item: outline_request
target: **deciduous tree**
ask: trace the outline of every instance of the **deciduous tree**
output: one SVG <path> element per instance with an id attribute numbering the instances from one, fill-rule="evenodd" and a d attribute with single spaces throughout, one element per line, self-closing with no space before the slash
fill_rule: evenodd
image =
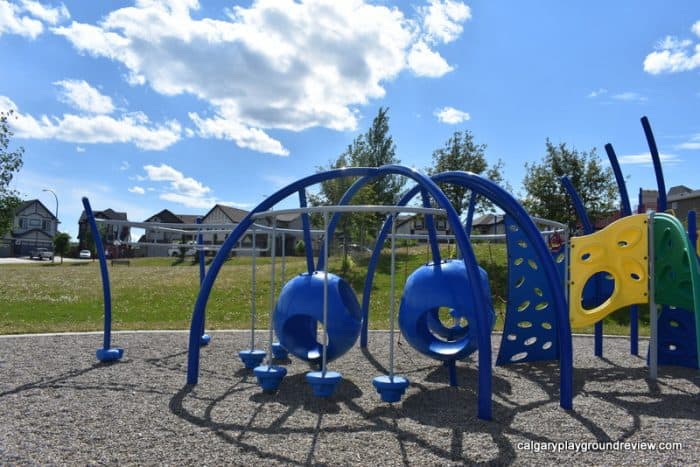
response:
<path id="1" fill-rule="evenodd" d="M 555 145 L 547 138 L 546 143 L 546 153 L 540 162 L 526 163 L 526 174 L 522 184 L 526 192 L 526 196 L 523 202 L 527 210 L 533 215 L 569 224 L 572 228 L 577 222 L 577 217 L 571 202 L 559 179 L 565 175 L 569 177 L 582 200 L 592 222 L 606 217 L 615 209 L 616 185 L 611 167 L 604 167 L 594 148 L 587 152 L 580 152 L 562 143 Z"/>

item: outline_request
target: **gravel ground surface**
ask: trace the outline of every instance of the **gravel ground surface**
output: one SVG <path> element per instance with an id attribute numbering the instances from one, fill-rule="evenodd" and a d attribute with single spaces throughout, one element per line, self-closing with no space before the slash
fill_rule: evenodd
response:
<path id="1" fill-rule="evenodd" d="M 494 368 L 493 422 L 476 419 L 475 368 L 474 360 L 458 363 L 459 387 L 448 387 L 446 369 L 403 344 L 397 350 L 396 369 L 412 381 L 402 402 L 392 405 L 381 402 L 370 381 L 388 366 L 388 333 L 371 333 L 368 353 L 356 348 L 328 366 L 345 376 L 335 395 L 327 400 L 314 398 L 303 377 L 309 366 L 295 359 L 286 362 L 289 372 L 277 394 L 262 394 L 252 373 L 243 369 L 236 352 L 247 347 L 248 333 L 214 332 L 211 346 L 203 349 L 199 385 L 185 386 L 187 334 L 181 333 L 114 333 L 113 344 L 125 348 L 125 358 L 119 363 L 101 364 L 94 359 L 95 348 L 101 345 L 101 335 L 0 337 L 0 465 L 49 464 L 230 465 L 311 464 L 346 465 L 455 465 L 479 463 L 509 464 L 692 465 L 700 464 L 700 371 L 662 366 L 657 382 L 648 379 L 644 359 L 628 355 L 628 340 L 613 338 L 605 340 L 605 359 L 593 358 L 591 337 L 575 337 L 575 410 L 568 412 L 558 408 L 558 365 L 554 362 Z M 617 442 L 630 443 L 630 447 L 597 451 L 554 450 L 548 443 Z M 679 442 L 681 449 L 633 449 L 635 443 Z M 646 353 L 646 340 L 639 347 Z"/>

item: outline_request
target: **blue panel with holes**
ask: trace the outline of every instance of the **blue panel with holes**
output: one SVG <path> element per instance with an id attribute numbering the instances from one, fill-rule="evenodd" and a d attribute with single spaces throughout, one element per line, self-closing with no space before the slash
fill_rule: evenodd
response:
<path id="1" fill-rule="evenodd" d="M 496 364 L 501 365 L 546 360 L 559 359 L 556 329 L 556 315 L 553 307 L 552 292 L 534 252 L 522 232 L 508 215 L 505 219 L 508 257 L 508 295 L 503 335 Z M 563 283 L 565 268 L 565 247 L 553 253 L 554 261 Z"/>
<path id="2" fill-rule="evenodd" d="M 664 307 L 664 311 L 659 315 L 658 322 L 658 365 L 670 365 L 694 368 L 698 368 L 698 359 L 696 341 L 697 337 L 695 328 L 694 313 L 684 309 Z"/>

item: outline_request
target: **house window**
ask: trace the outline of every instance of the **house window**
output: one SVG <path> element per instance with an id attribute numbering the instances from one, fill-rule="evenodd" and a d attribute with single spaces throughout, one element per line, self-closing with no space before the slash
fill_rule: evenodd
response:
<path id="1" fill-rule="evenodd" d="M 414 226 L 416 230 L 420 230 L 424 229 L 423 217 L 416 216 L 414 223 Z"/>
<path id="2" fill-rule="evenodd" d="M 436 223 L 436 229 L 439 230 L 445 230 L 447 226 L 446 224 L 446 220 L 444 219 L 438 219 Z"/>
<path id="3" fill-rule="evenodd" d="M 49 221 L 45 220 L 43 220 L 42 223 L 42 230 L 47 231 L 51 228 L 50 227 Z"/>
<path id="4" fill-rule="evenodd" d="M 27 228 L 27 219 L 23 217 L 21 218 L 19 218 L 19 228 L 23 229 Z"/>
<path id="5" fill-rule="evenodd" d="M 30 219 L 29 224 L 32 227 L 38 227 L 41 225 L 41 221 L 38 219 Z"/>

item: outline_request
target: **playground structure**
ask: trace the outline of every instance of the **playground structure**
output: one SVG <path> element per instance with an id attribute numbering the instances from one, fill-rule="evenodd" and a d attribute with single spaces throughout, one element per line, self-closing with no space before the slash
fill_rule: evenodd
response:
<path id="1" fill-rule="evenodd" d="M 571 328 L 596 323 L 596 354 L 602 345 L 602 318 L 621 307 L 649 303 L 651 320 L 649 355 L 650 377 L 656 377 L 656 363 L 698 367 L 700 284 L 693 240 L 689 240 L 682 225 L 668 213 L 627 215 L 597 233 L 571 238 L 564 225 L 544 221 L 560 239 L 550 249 L 530 216 L 509 193 L 488 180 L 466 172 L 447 172 L 428 177 L 406 167 L 390 165 L 377 168 L 345 168 L 314 174 L 279 190 L 252 210 L 229 234 L 205 274 L 202 262 L 200 290 L 192 315 L 188 352 L 187 384 L 198 384 L 200 348 L 203 344 L 207 300 L 221 267 L 235 245 L 262 218 L 271 219 L 271 236 L 277 235 L 276 217 L 293 212 L 302 214 L 307 271 L 287 282 L 277 298 L 275 294 L 276 241 L 271 244 L 270 326 L 267 351 L 255 349 L 255 299 L 251 311 L 251 346 L 239 353 L 246 367 L 253 369 L 264 391 L 276 391 L 287 369 L 274 363 L 274 356 L 285 349 L 298 358 L 317 364 L 320 370 L 306 374 L 316 396 L 330 396 L 342 375 L 328 369 L 328 364 L 352 347 L 359 336 L 361 346 L 366 348 L 372 281 L 381 250 L 389 237 L 391 246 L 390 336 L 388 374 L 376 377 L 373 382 L 385 402 L 398 402 L 409 383 L 405 377 L 393 373 L 395 320 L 404 337 L 417 351 L 447 364 L 451 384 L 456 385 L 455 362 L 477 352 L 478 390 L 478 417 L 491 419 L 491 333 L 495 317 L 486 273 L 478 265 L 470 242 L 471 222 L 477 197 L 489 199 L 505 213 L 508 256 L 508 292 L 506 314 L 497 365 L 516 364 L 545 360 L 559 360 L 561 408 L 572 409 L 573 379 Z M 386 215 L 369 262 L 361 304 L 347 282 L 328 271 L 328 248 L 341 214 L 348 212 L 372 212 Z M 395 293 L 396 216 L 403 211 L 424 214 L 432 260 L 412 273 L 403 289 L 397 320 Z M 416 183 L 395 206 L 357 206 L 348 204 L 363 186 L 384 176 L 402 176 Z M 309 186 L 340 177 L 358 177 L 336 206 L 307 207 L 306 192 Z M 110 348 L 108 327 L 109 284 L 106 263 L 89 202 L 84 201 L 100 259 L 105 296 L 105 341 L 97 356 L 102 360 L 121 358 L 122 350 Z M 433 216 L 446 216 L 461 258 L 442 260 Z M 467 188 L 472 194 L 464 226 L 438 184 L 453 184 Z M 316 263 L 313 255 L 309 214 L 323 215 L 323 244 Z M 280 201 L 297 194 L 300 207 L 290 210 L 273 209 Z M 447 308 L 455 323 L 447 327 L 439 316 Z M 636 349 L 636 316 L 632 326 L 632 350 Z M 422 201 L 421 208 L 406 205 L 419 195 Z M 657 319 L 656 304 L 666 305 Z"/>

